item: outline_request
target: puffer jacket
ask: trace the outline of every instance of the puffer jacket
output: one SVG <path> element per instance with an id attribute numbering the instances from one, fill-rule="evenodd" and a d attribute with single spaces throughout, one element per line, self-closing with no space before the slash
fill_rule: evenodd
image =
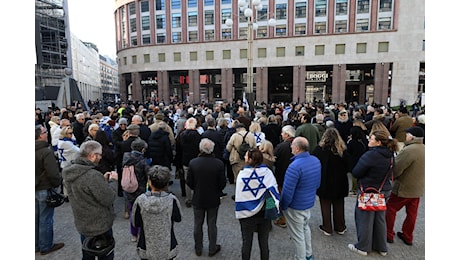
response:
<path id="1" fill-rule="evenodd" d="M 165 166 L 171 169 L 171 164 L 173 160 L 172 146 L 169 137 L 169 133 L 161 129 L 158 129 L 150 134 L 148 141 L 148 155 L 152 160 L 151 165 L 160 165 Z"/>
<path id="2" fill-rule="evenodd" d="M 364 189 L 371 187 L 378 189 L 382 183 L 389 170 L 391 160 L 394 156 L 392 151 L 391 151 L 386 147 L 381 146 L 371 147 L 370 149 L 361 156 L 357 164 L 352 170 L 352 175 L 357 178 L 358 188 L 361 184 Z M 391 190 L 391 171 L 387 177 L 383 186 L 382 191 L 387 191 Z"/>

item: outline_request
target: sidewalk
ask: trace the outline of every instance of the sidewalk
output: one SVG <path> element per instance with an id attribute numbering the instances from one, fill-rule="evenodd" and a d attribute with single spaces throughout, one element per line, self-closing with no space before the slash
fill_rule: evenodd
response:
<path id="1" fill-rule="evenodd" d="M 386 257 L 380 256 L 377 252 L 373 252 L 366 256 L 361 256 L 352 252 L 347 248 L 347 244 L 356 242 L 356 230 L 354 222 L 354 205 L 356 197 L 347 197 L 345 203 L 347 231 L 344 235 L 334 234 L 328 237 L 321 233 L 318 228 L 321 223 L 321 215 L 318 198 L 313 209 L 310 226 L 312 233 L 313 252 L 316 260 L 371 259 L 425 259 L 425 198 L 421 199 L 414 238 L 413 246 L 408 246 L 396 237 L 393 244 L 388 244 L 389 253 Z M 218 236 L 217 243 L 222 245 L 222 250 L 212 258 L 233 260 L 241 259 L 241 233 L 239 223 L 235 218 L 234 209 L 234 203 L 230 196 L 234 194 L 234 185 L 227 184 L 225 191 L 228 195 L 222 199 L 218 217 Z M 72 260 L 81 259 L 81 245 L 79 235 L 75 228 L 70 203 L 66 203 L 55 210 L 54 229 L 55 242 L 65 242 L 64 248 L 45 256 L 35 255 L 35 259 L 61 260 L 65 259 Z M 179 252 L 177 260 L 208 259 L 207 242 L 207 232 L 206 223 L 204 227 L 204 243 L 203 254 L 200 258 L 194 254 L 193 227 L 193 213 L 192 208 L 185 208 L 185 198 L 180 196 L 179 180 L 175 180 L 170 189 L 177 196 L 181 203 L 183 218 L 181 223 L 175 223 L 175 232 L 179 245 Z M 128 220 L 124 219 L 124 203 L 123 198 L 117 197 L 115 204 L 116 217 L 113 229 L 116 242 L 115 259 L 126 260 L 139 259 L 136 253 L 136 243 L 130 242 L 129 225 Z M 273 225 L 269 240 L 270 244 L 270 259 L 283 260 L 293 259 L 294 253 L 294 246 L 290 240 L 286 229 Z M 398 213 L 394 231 L 400 231 L 402 222 L 406 212 L 402 210 Z M 253 242 L 252 259 L 260 259 L 257 238 L 255 234 Z"/>

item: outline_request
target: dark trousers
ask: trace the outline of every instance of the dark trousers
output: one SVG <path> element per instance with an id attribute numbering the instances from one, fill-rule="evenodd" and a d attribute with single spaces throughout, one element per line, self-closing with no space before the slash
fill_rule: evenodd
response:
<path id="1" fill-rule="evenodd" d="M 386 218 L 387 232 L 387 238 L 393 240 L 395 235 L 394 228 L 396 213 L 404 207 L 406 208 L 406 216 L 403 223 L 402 227 L 402 231 L 404 235 L 404 239 L 409 242 L 413 242 L 413 234 L 415 227 L 419 204 L 421 198 L 403 198 L 391 193 L 391 194 L 387 202 Z"/>
<path id="2" fill-rule="evenodd" d="M 113 260 L 114 258 L 114 250 L 113 250 L 106 256 L 98 256 L 97 259 L 100 260 Z M 82 250 L 83 255 L 82 260 L 95 260 L 96 258 L 96 256 L 94 256 Z M 105 233 L 108 235 L 113 236 L 112 228 Z M 82 246 L 86 237 L 82 234 L 81 233 L 81 238 Z"/>
<path id="3" fill-rule="evenodd" d="M 258 236 L 258 240 L 260 252 L 260 260 L 269 260 L 269 245 L 268 241 L 269 237 L 269 233 L 271 229 L 271 220 L 266 219 L 258 214 L 258 215 L 247 218 L 241 219 L 239 220 L 241 229 L 243 243 L 242 248 L 242 260 L 250 260 L 252 247 L 253 237 L 254 232 L 257 232 Z"/>
<path id="4" fill-rule="evenodd" d="M 234 184 L 235 182 L 234 176 L 231 164 L 230 163 L 227 159 L 225 162 L 226 172 L 227 178 L 230 184 Z"/>
<path id="5" fill-rule="evenodd" d="M 208 234 L 209 247 L 209 252 L 216 252 L 217 228 L 217 224 L 216 226 L 218 211 L 218 207 L 214 208 L 210 208 L 206 209 L 193 207 L 194 217 L 194 231 L 195 251 L 202 251 L 203 245 L 203 226 L 205 217 L 206 215 Z"/>
<path id="6" fill-rule="evenodd" d="M 320 202 L 322 218 L 323 224 L 322 225 L 324 230 L 329 233 L 332 233 L 333 230 L 341 232 L 346 228 L 345 222 L 344 209 L 344 198 L 336 199 L 332 200 L 330 199 L 320 198 Z M 331 212 L 332 214 L 332 221 L 331 218 Z M 333 220 L 333 226 L 331 225 Z M 332 212 L 330 211 L 332 207 Z"/>

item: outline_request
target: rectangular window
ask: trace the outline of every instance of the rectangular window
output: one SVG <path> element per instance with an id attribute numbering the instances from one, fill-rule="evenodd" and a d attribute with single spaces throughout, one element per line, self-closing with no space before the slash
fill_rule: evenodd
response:
<path id="1" fill-rule="evenodd" d="M 263 21 L 267 21 L 268 19 L 268 7 L 266 5 L 262 5 L 262 2 L 261 4 L 262 8 L 261 6 L 260 10 L 257 10 L 256 14 L 257 20 L 258 22 Z"/>
<path id="2" fill-rule="evenodd" d="M 306 13 L 307 7 L 306 9 L 307 3 L 305 2 L 296 2 L 295 5 L 295 18 L 306 18 Z"/>
<path id="3" fill-rule="evenodd" d="M 356 53 L 366 53 L 367 44 L 365 43 L 357 43 L 356 49 Z"/>
<path id="4" fill-rule="evenodd" d="M 181 32 L 172 32 L 172 42 L 174 43 L 178 43 L 182 42 Z"/>
<path id="5" fill-rule="evenodd" d="M 127 65 L 127 57 L 123 57 L 123 64 L 126 65 Z"/>
<path id="6" fill-rule="evenodd" d="M 240 49 L 240 59 L 246 59 L 248 57 L 247 54 L 247 49 Z"/>
<path id="7" fill-rule="evenodd" d="M 390 30 L 391 28 L 391 17 L 382 17 L 378 19 L 378 26 L 379 30 Z"/>
<path id="8" fill-rule="evenodd" d="M 223 50 L 222 56 L 223 54 L 223 59 L 231 59 L 231 50 Z"/>
<path id="9" fill-rule="evenodd" d="M 339 20 L 335 21 L 335 32 L 338 33 L 347 32 L 347 20 Z"/>
<path id="10" fill-rule="evenodd" d="M 315 55 L 324 55 L 325 53 L 325 46 L 323 45 L 315 45 Z"/>
<path id="11" fill-rule="evenodd" d="M 285 23 L 284 25 L 276 25 L 275 31 L 275 35 L 278 36 L 286 36 L 287 32 Z"/>
<path id="12" fill-rule="evenodd" d="M 181 14 L 179 13 L 173 13 L 172 16 L 172 21 L 171 25 L 172 23 L 172 28 L 180 28 L 181 26 Z"/>
<path id="13" fill-rule="evenodd" d="M 150 17 L 148 16 L 142 16 L 141 19 L 142 26 L 142 30 L 150 30 Z"/>
<path id="14" fill-rule="evenodd" d="M 132 4 L 131 2 L 128 6 L 129 10 L 129 15 L 135 15 L 136 13 L 136 7 L 134 1 Z"/>
<path id="15" fill-rule="evenodd" d="M 150 63 L 150 54 L 144 54 L 144 63 Z"/>
<path id="16" fill-rule="evenodd" d="M 239 28 L 239 39 L 247 39 L 248 35 L 248 27 L 241 27 L 243 28 Z"/>
<path id="17" fill-rule="evenodd" d="M 205 20 L 204 18 L 205 25 L 214 25 L 214 11 L 212 10 L 205 10 Z"/>
<path id="18" fill-rule="evenodd" d="M 160 44 L 165 43 L 165 39 L 166 39 L 165 33 L 158 33 L 157 36 L 157 44 Z"/>
<path id="19" fill-rule="evenodd" d="M 268 30 L 267 26 L 259 26 L 257 30 L 257 36 L 255 37 L 260 38 L 267 38 L 268 36 Z"/>
<path id="20" fill-rule="evenodd" d="M 137 64 L 137 56 L 133 55 L 135 56 L 132 56 L 132 64 Z"/>
<path id="21" fill-rule="evenodd" d="M 166 61 L 166 57 L 165 53 L 158 53 L 158 61 L 161 62 L 165 62 Z"/>
<path id="22" fill-rule="evenodd" d="M 141 12 L 149 12 L 149 1 L 142 1 L 141 4 Z"/>
<path id="23" fill-rule="evenodd" d="M 188 34 L 188 41 L 191 42 L 197 42 L 198 40 L 198 31 L 189 31 Z"/>
<path id="24" fill-rule="evenodd" d="M 336 44 L 335 53 L 336 54 L 345 54 L 345 44 Z"/>
<path id="25" fill-rule="evenodd" d="M 325 17 L 326 15 L 327 0 L 316 0 L 315 3 L 315 17 Z"/>
<path id="26" fill-rule="evenodd" d="M 191 12 L 189 12 L 188 15 L 188 26 L 190 27 L 194 27 L 198 25 L 198 20 L 197 15 L 199 14 L 195 11 Z"/>
<path id="27" fill-rule="evenodd" d="M 322 34 L 326 33 L 326 22 L 315 22 L 315 34 Z"/>
<path id="28" fill-rule="evenodd" d="M 228 19 L 232 18 L 231 15 L 232 17 L 231 9 L 227 8 L 228 9 L 222 9 L 221 14 L 221 24 L 225 24 L 225 21 Z"/>
<path id="29" fill-rule="evenodd" d="M 171 9 L 181 9 L 181 0 L 171 0 Z"/>
<path id="30" fill-rule="evenodd" d="M 188 0 L 188 6 L 189 8 L 196 7 L 197 7 L 197 0 Z"/>
<path id="31" fill-rule="evenodd" d="M 223 40 L 227 40 L 226 39 L 228 40 L 232 38 L 232 36 L 231 29 L 222 29 L 222 36 L 221 36 Z"/>
<path id="32" fill-rule="evenodd" d="M 204 5 L 207 6 L 213 6 L 214 4 L 214 0 L 204 0 Z"/>
<path id="33" fill-rule="evenodd" d="M 380 12 L 391 12 L 392 10 L 392 0 L 380 0 L 379 11 Z"/>
<path id="34" fill-rule="evenodd" d="M 156 28 L 159 29 L 165 29 L 166 27 L 166 25 L 165 20 L 166 22 L 165 14 L 159 14 L 161 15 L 156 15 Z"/>
<path id="35" fill-rule="evenodd" d="M 198 59 L 198 55 L 196 51 L 191 51 L 190 54 L 190 61 L 197 61 Z"/>
<path id="36" fill-rule="evenodd" d="M 378 45 L 378 52 L 388 52 L 389 50 L 389 42 L 379 42 Z"/>
<path id="37" fill-rule="evenodd" d="M 267 56 L 267 49 L 265 48 L 258 48 L 258 58 L 266 58 Z"/>
<path id="38" fill-rule="evenodd" d="M 358 0 L 357 3 L 357 14 L 369 13 L 370 9 L 369 0 Z"/>
<path id="39" fill-rule="evenodd" d="M 227 4 L 231 4 L 232 0 L 222 0 L 221 3 L 223 5 Z"/>
<path id="40" fill-rule="evenodd" d="M 357 19 L 356 24 L 356 32 L 362 32 L 369 31 L 369 19 L 367 18 L 363 19 Z"/>
<path id="41" fill-rule="evenodd" d="M 347 15 L 348 13 L 348 0 L 336 0 L 336 15 Z"/>
<path id="42" fill-rule="evenodd" d="M 137 30 L 136 22 L 136 18 L 131 18 L 129 19 L 130 23 L 130 26 L 131 32 L 136 32 Z"/>
<path id="43" fill-rule="evenodd" d="M 296 46 L 295 49 L 295 56 L 304 56 L 305 48 L 304 46 Z"/>
<path id="44" fill-rule="evenodd" d="M 305 35 L 306 33 L 306 24 L 304 23 L 298 23 L 296 24 L 295 25 L 295 35 Z"/>
<path id="45" fill-rule="evenodd" d="M 211 30 L 205 30 L 205 39 L 206 41 L 210 41 L 215 40 L 214 29 L 209 29 Z"/>
<path id="46" fill-rule="evenodd" d="M 283 20 L 287 19 L 287 5 L 286 3 L 282 3 L 280 4 L 276 4 L 276 16 L 275 14 L 276 20 Z"/>
<path id="47" fill-rule="evenodd" d="M 150 34 L 143 34 L 142 37 L 142 44 L 145 45 L 149 45 L 151 42 L 151 38 Z"/>
<path id="48" fill-rule="evenodd" d="M 175 62 L 180 62 L 181 60 L 181 53 L 179 52 L 175 52 L 173 53 L 174 61 Z"/>
<path id="49" fill-rule="evenodd" d="M 131 39 L 131 46 L 137 46 L 138 45 L 137 36 L 133 36 L 129 39 Z"/>
<path id="50" fill-rule="evenodd" d="M 277 47 L 276 50 L 276 57 L 285 57 L 285 47 Z"/>
<path id="51" fill-rule="evenodd" d="M 206 51 L 206 60 L 214 60 L 214 51 Z"/>
<path id="52" fill-rule="evenodd" d="M 155 10 L 158 11 L 165 10 L 165 0 L 156 0 L 155 3 Z"/>

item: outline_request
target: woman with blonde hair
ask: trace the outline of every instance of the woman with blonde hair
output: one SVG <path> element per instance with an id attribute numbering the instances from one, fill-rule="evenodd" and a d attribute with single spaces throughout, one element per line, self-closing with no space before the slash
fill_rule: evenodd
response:
<path id="1" fill-rule="evenodd" d="M 261 127 L 259 122 L 253 122 L 255 121 L 251 122 L 249 129 L 250 132 L 253 133 L 256 140 L 256 145 L 258 148 L 261 144 L 264 139 L 265 141 L 265 134 L 266 133 L 262 132 Z"/>
<path id="2" fill-rule="evenodd" d="M 382 131 L 386 133 L 387 135 L 387 137 L 389 137 L 391 136 L 390 132 L 386 126 L 385 127 L 384 123 L 378 120 L 376 120 L 372 125 L 372 127 L 369 133 L 369 136 L 371 136 L 373 132 L 378 131 Z"/>
<path id="3" fill-rule="evenodd" d="M 344 198 L 348 196 L 349 190 L 348 178 L 347 174 L 350 170 L 349 161 L 349 155 L 347 151 L 347 147 L 338 130 L 334 128 L 327 128 L 317 146 L 311 154 L 315 156 L 321 161 L 321 183 L 316 193 L 319 197 L 322 217 L 322 225 L 319 226 L 320 231 L 327 236 L 331 236 L 334 230 L 341 236 L 347 231 L 347 227 L 345 223 Z M 333 217 L 331 218 L 331 212 Z"/>
<path id="4" fill-rule="evenodd" d="M 273 171 L 273 167 L 275 160 L 274 154 L 274 150 L 273 146 L 271 142 L 267 140 L 263 140 L 258 148 L 262 152 L 263 156 L 263 162 L 269 169 Z"/>

